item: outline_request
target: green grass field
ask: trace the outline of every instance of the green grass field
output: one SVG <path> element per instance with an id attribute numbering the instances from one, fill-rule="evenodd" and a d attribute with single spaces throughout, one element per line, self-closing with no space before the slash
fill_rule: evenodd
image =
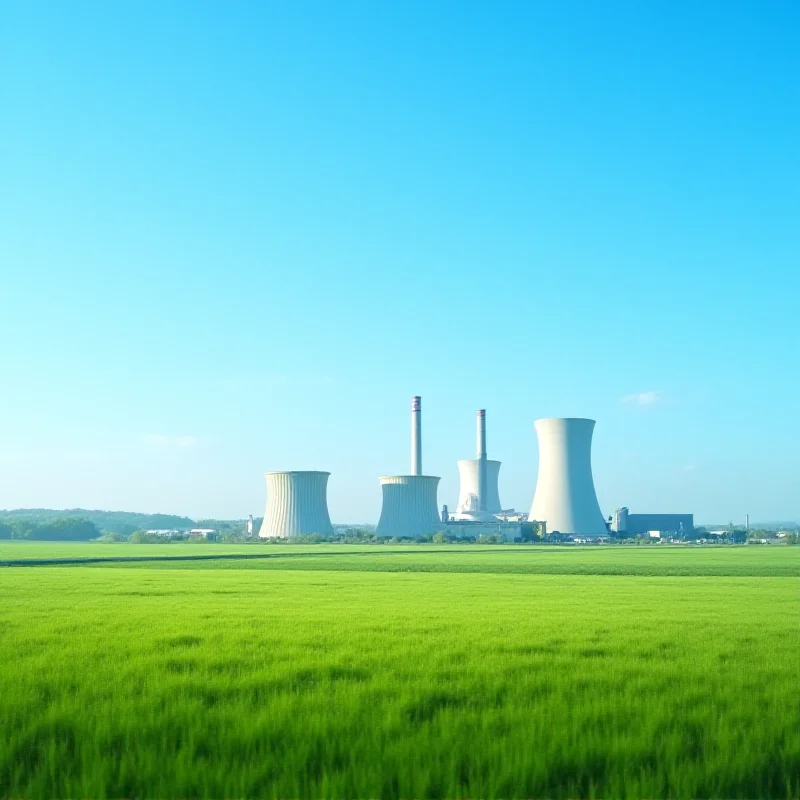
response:
<path id="1" fill-rule="evenodd" d="M 270 558 L 251 560 L 0 568 L 0 795 L 7 797 L 741 797 L 800 798 L 800 548 L 478 548 L 265 547 Z M 14 542 L 0 545 L 0 559 L 118 555 L 237 553 L 254 549 L 203 545 L 37 545 Z"/>

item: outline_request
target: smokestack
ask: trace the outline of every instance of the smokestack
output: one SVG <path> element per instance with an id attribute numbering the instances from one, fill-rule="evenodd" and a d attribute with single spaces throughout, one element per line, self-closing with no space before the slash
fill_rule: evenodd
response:
<path id="1" fill-rule="evenodd" d="M 486 441 L 486 429 L 485 410 L 482 409 L 477 412 L 477 441 L 478 473 L 478 510 L 483 512 L 486 511 L 487 492 L 487 464 Z"/>
<path id="2" fill-rule="evenodd" d="M 422 475 L 421 431 L 421 397 L 415 395 L 412 399 L 411 428 L 411 475 Z"/>

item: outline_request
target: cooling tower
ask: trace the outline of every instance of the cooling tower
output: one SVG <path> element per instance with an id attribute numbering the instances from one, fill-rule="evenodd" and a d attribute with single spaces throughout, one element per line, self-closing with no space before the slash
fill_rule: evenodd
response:
<path id="1" fill-rule="evenodd" d="M 379 537 L 400 537 L 419 538 L 434 533 L 440 525 L 437 496 L 439 477 L 422 475 L 421 406 L 421 398 L 416 396 L 412 398 L 411 431 L 411 475 L 384 476 L 379 479 L 382 490 L 382 509 L 376 532 Z"/>
<path id="2" fill-rule="evenodd" d="M 455 520 L 494 521 L 495 515 L 500 513 L 502 509 L 499 498 L 498 482 L 501 462 L 487 459 L 486 450 L 486 411 L 482 409 L 477 412 L 477 458 L 457 461 L 460 478 L 460 493 L 455 515 Z"/>
<path id="3" fill-rule="evenodd" d="M 267 500 L 265 514 L 259 533 L 260 538 L 278 538 L 285 539 L 300 535 L 317 533 L 331 535 L 333 531 L 327 506 L 327 484 L 330 473 L 322 471 L 287 471 L 266 473 Z"/>
<path id="4" fill-rule="evenodd" d="M 480 511 L 479 504 L 480 489 L 479 484 L 479 459 L 458 460 L 457 464 L 460 478 L 460 489 L 458 503 L 456 510 L 456 518 L 463 514 L 468 514 L 470 518 L 474 518 L 476 512 Z M 502 508 L 500 501 L 498 485 L 501 462 L 494 460 L 486 460 L 486 485 L 485 512 L 491 515 L 501 514 Z"/>
<path id="5" fill-rule="evenodd" d="M 376 532 L 379 537 L 405 537 L 418 538 L 432 534 L 440 528 L 440 524 L 437 500 L 437 488 L 440 477 L 415 475 L 385 476 L 380 478 L 382 493 L 382 509 Z"/>
<path id="6" fill-rule="evenodd" d="M 539 443 L 539 470 L 535 493 L 529 520 L 546 522 L 548 531 L 589 536 L 605 534 L 607 530 L 596 496 L 591 469 L 591 444 L 595 421 L 590 419 L 572 418 L 537 419 L 535 426 Z"/>

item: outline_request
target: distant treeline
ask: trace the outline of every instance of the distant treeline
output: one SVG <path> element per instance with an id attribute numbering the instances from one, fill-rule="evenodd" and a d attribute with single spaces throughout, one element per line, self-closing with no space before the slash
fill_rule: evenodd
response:
<path id="1" fill-rule="evenodd" d="M 96 525 L 88 520 L 77 518 L 56 518 L 39 524 L 30 520 L 14 520 L 10 522 L 0 522 L 0 539 L 18 539 L 48 541 L 88 541 L 99 537 L 100 533 Z"/>
<path id="2" fill-rule="evenodd" d="M 187 517 L 164 514 L 147 514 L 132 512 L 77 509 L 58 510 L 40 509 L 17 509 L 13 510 L 0 510 L 0 525 L 4 524 L 12 526 L 16 523 L 25 523 L 34 528 L 45 527 L 57 521 L 63 530 L 66 520 L 89 522 L 97 531 L 92 538 L 108 533 L 117 533 L 127 536 L 138 530 L 166 529 L 187 530 L 197 526 L 195 521 Z M 19 536 L 13 538 L 32 538 Z"/>

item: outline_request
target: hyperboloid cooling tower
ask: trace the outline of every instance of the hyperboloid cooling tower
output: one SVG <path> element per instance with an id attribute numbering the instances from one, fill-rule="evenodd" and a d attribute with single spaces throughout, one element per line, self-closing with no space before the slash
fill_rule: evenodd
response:
<path id="1" fill-rule="evenodd" d="M 477 412 L 477 458 L 457 461 L 460 477 L 460 488 L 458 504 L 456 509 L 455 518 L 459 520 L 479 520 L 492 519 L 502 511 L 498 491 L 499 473 L 501 462 L 486 459 L 486 422 L 485 409 Z"/>
<path id="2" fill-rule="evenodd" d="M 472 518 L 480 509 L 479 477 L 478 472 L 479 464 L 478 459 L 467 459 L 457 461 L 460 480 L 460 486 L 458 504 L 456 510 L 456 518 L 463 514 Z M 483 511 L 492 515 L 500 514 L 502 510 L 500 502 L 498 485 L 501 462 L 486 459 L 486 484 L 485 507 Z"/>
<path id="3" fill-rule="evenodd" d="M 529 519 L 546 522 L 547 531 L 588 536 L 597 536 L 607 532 L 603 516 L 598 503 L 593 482 L 591 463 L 591 444 L 595 421 L 590 419 L 574 418 L 552 418 L 536 420 L 535 425 L 539 443 L 539 470 L 535 493 Z"/>
<path id="4" fill-rule="evenodd" d="M 330 473 L 323 471 L 284 471 L 266 473 L 267 502 L 263 521 L 259 533 L 260 538 L 279 538 L 283 539 L 306 534 L 332 534 L 333 530 L 330 519 L 327 504 L 327 484 Z"/>
<path id="5" fill-rule="evenodd" d="M 382 509 L 376 532 L 379 537 L 402 537 L 417 538 L 434 533 L 439 525 L 437 498 L 437 488 L 440 477 L 422 475 L 421 442 L 421 399 L 417 395 L 412 400 L 412 432 L 411 475 L 384 476 L 379 478 L 382 490 Z"/>

